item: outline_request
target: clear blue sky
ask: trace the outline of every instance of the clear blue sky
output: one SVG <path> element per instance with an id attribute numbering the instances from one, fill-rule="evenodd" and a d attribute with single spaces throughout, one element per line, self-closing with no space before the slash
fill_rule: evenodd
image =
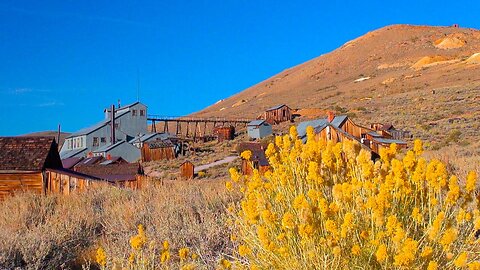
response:
<path id="1" fill-rule="evenodd" d="M 16 135 L 35 131 L 52 130 L 60 123 L 65 131 L 73 131 L 102 120 L 102 109 L 120 99 L 125 104 L 136 100 L 137 68 L 140 72 L 140 100 L 148 105 L 150 114 L 171 115 L 184 115 L 201 109 L 219 100 L 232 95 L 287 68 L 326 53 L 367 32 L 391 24 L 407 23 L 411 24 L 448 25 L 457 23 L 464 27 L 480 28 L 478 17 L 479 1 L 261 1 L 224 0 L 212 1 L 115 1 L 85 0 L 39 1 L 1 0 L 0 8 L 0 135 Z"/>

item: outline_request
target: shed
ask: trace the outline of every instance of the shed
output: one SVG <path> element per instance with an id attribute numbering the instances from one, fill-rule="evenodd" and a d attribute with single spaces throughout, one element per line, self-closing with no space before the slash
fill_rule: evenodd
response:
<path id="1" fill-rule="evenodd" d="M 69 194 L 72 190 L 85 189 L 95 180 L 100 180 L 95 177 L 89 176 L 64 169 L 57 149 L 57 144 L 54 137 L 0 137 L 0 199 L 13 194 L 17 191 L 28 191 L 41 194 L 54 193 L 58 193 Z"/>
<path id="2" fill-rule="evenodd" d="M 241 167 L 243 175 L 250 175 L 253 173 L 253 169 L 257 169 L 261 174 L 265 173 L 270 167 L 268 160 L 265 155 L 266 144 L 261 143 L 249 142 L 244 142 L 239 145 L 237 149 L 238 153 L 240 154 L 244 151 L 248 150 L 252 152 L 252 156 L 250 161 L 242 159 L 242 167 Z"/>
<path id="3" fill-rule="evenodd" d="M 180 166 L 180 171 L 181 177 L 187 180 L 195 178 L 194 177 L 194 167 L 193 163 L 189 161 L 184 161 Z"/>
<path id="4" fill-rule="evenodd" d="M 169 140 L 156 140 L 158 141 L 146 142 L 144 143 L 141 150 L 142 161 L 146 162 L 158 160 L 171 160 L 176 158 L 174 144 Z"/>
<path id="5" fill-rule="evenodd" d="M 265 120 L 254 120 L 247 124 L 247 132 L 249 137 L 255 139 L 261 139 L 270 135 L 272 135 L 272 126 Z"/>
<path id="6" fill-rule="evenodd" d="M 217 136 L 218 142 L 221 142 L 227 140 L 233 140 L 235 135 L 235 128 L 232 126 L 227 126 L 225 127 L 215 127 L 213 133 Z"/>
<path id="7" fill-rule="evenodd" d="M 287 121 L 291 121 L 292 119 L 292 110 L 287 105 L 283 104 L 282 104 L 270 108 L 265 111 L 265 113 L 264 117 L 267 122 L 271 124 L 276 124 Z"/>
<path id="8" fill-rule="evenodd" d="M 77 172 L 92 175 L 109 183 L 119 187 L 126 187 L 134 189 L 138 189 L 142 187 L 143 182 L 145 178 L 143 168 L 139 163 L 119 163 L 105 164 L 99 163 L 101 164 L 85 165 L 76 167 Z"/>

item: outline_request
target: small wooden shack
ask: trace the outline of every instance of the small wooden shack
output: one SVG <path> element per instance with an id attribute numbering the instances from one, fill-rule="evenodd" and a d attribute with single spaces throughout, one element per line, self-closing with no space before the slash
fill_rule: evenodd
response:
<path id="1" fill-rule="evenodd" d="M 213 131 L 214 133 L 217 137 L 218 142 L 221 142 L 227 140 L 233 140 L 235 135 L 235 128 L 232 126 L 227 126 L 223 127 L 215 127 Z"/>
<path id="2" fill-rule="evenodd" d="M 247 133 L 250 138 L 255 139 L 261 139 L 268 136 L 272 135 L 272 126 L 265 120 L 256 120 L 249 122 L 247 125 Z"/>
<path id="3" fill-rule="evenodd" d="M 135 189 L 140 189 L 142 185 L 146 178 L 144 174 L 143 167 L 138 163 L 119 163 L 115 164 L 99 164 L 79 166 L 76 167 L 77 172 L 85 174 L 94 176 L 105 181 L 110 184 L 115 186 L 128 188 Z"/>
<path id="4" fill-rule="evenodd" d="M 99 185 L 106 184 L 95 177 L 78 173 L 64 169 L 58 151 L 58 147 L 54 137 L 0 137 L 0 200 L 13 194 L 18 191 L 27 191 L 41 194 L 54 193 L 68 194 L 75 190 L 83 190 L 92 185 Z"/>
<path id="5" fill-rule="evenodd" d="M 283 104 L 282 105 L 278 105 L 270 108 L 265 111 L 264 119 L 270 124 L 272 125 L 277 124 L 282 122 L 291 121 L 292 119 L 292 110 L 287 105 Z"/>
<path id="6" fill-rule="evenodd" d="M 182 178 L 187 180 L 195 178 L 194 177 L 194 167 L 193 163 L 189 161 L 184 161 L 180 166 L 180 174 Z"/>
<path id="7" fill-rule="evenodd" d="M 245 142 L 238 145 L 237 151 L 240 155 L 244 151 L 248 150 L 252 152 L 252 156 L 250 160 L 242 159 L 242 163 L 241 168 L 243 175 L 252 175 L 254 169 L 258 170 L 260 174 L 264 174 L 265 172 L 269 170 L 270 166 L 268 160 L 265 155 L 265 150 L 267 146 L 266 144 L 262 143 L 249 142 Z"/>
<path id="8" fill-rule="evenodd" d="M 176 158 L 174 144 L 169 140 L 157 140 L 150 142 L 145 142 L 142 147 L 141 153 L 143 162 L 146 162 L 158 160 L 171 160 Z"/>

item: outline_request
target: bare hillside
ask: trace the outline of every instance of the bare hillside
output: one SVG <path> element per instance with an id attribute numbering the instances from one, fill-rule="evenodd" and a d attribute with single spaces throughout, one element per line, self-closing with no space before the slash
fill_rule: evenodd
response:
<path id="1" fill-rule="evenodd" d="M 332 109 L 342 113 L 349 113 L 357 122 L 365 124 L 375 121 L 389 122 L 400 128 L 409 129 L 415 136 L 431 141 L 438 148 L 453 142 L 463 145 L 471 144 L 480 126 L 480 30 L 464 28 L 399 25 L 392 25 L 376 30 L 349 42 L 332 52 L 286 70 L 235 95 L 196 113 L 201 116 L 257 117 L 264 109 L 277 104 L 284 103 L 297 110 L 300 115 L 311 118 L 324 114 L 325 110 Z"/>

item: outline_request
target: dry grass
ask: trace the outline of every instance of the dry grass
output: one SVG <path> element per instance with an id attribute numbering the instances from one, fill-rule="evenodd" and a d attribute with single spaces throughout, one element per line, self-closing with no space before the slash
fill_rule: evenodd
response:
<path id="1" fill-rule="evenodd" d="M 198 253 L 203 264 L 212 266 L 222 253 L 231 253 L 232 245 L 229 240 L 230 231 L 226 224 L 225 208 L 228 203 L 235 199 L 231 194 L 227 195 L 224 191 L 224 181 L 201 181 L 192 181 L 188 182 L 170 182 L 137 191 L 125 190 L 112 187 L 69 196 L 42 196 L 30 194 L 20 194 L 0 203 L 0 269 L 20 267 L 26 269 L 47 269 L 76 268 L 85 263 L 85 259 L 91 258 L 91 251 L 101 245 L 110 256 L 121 258 L 129 254 L 129 239 L 133 235 L 138 224 L 144 224 L 151 239 L 159 242 L 166 240 L 174 244 L 173 250 L 185 246 Z"/>

